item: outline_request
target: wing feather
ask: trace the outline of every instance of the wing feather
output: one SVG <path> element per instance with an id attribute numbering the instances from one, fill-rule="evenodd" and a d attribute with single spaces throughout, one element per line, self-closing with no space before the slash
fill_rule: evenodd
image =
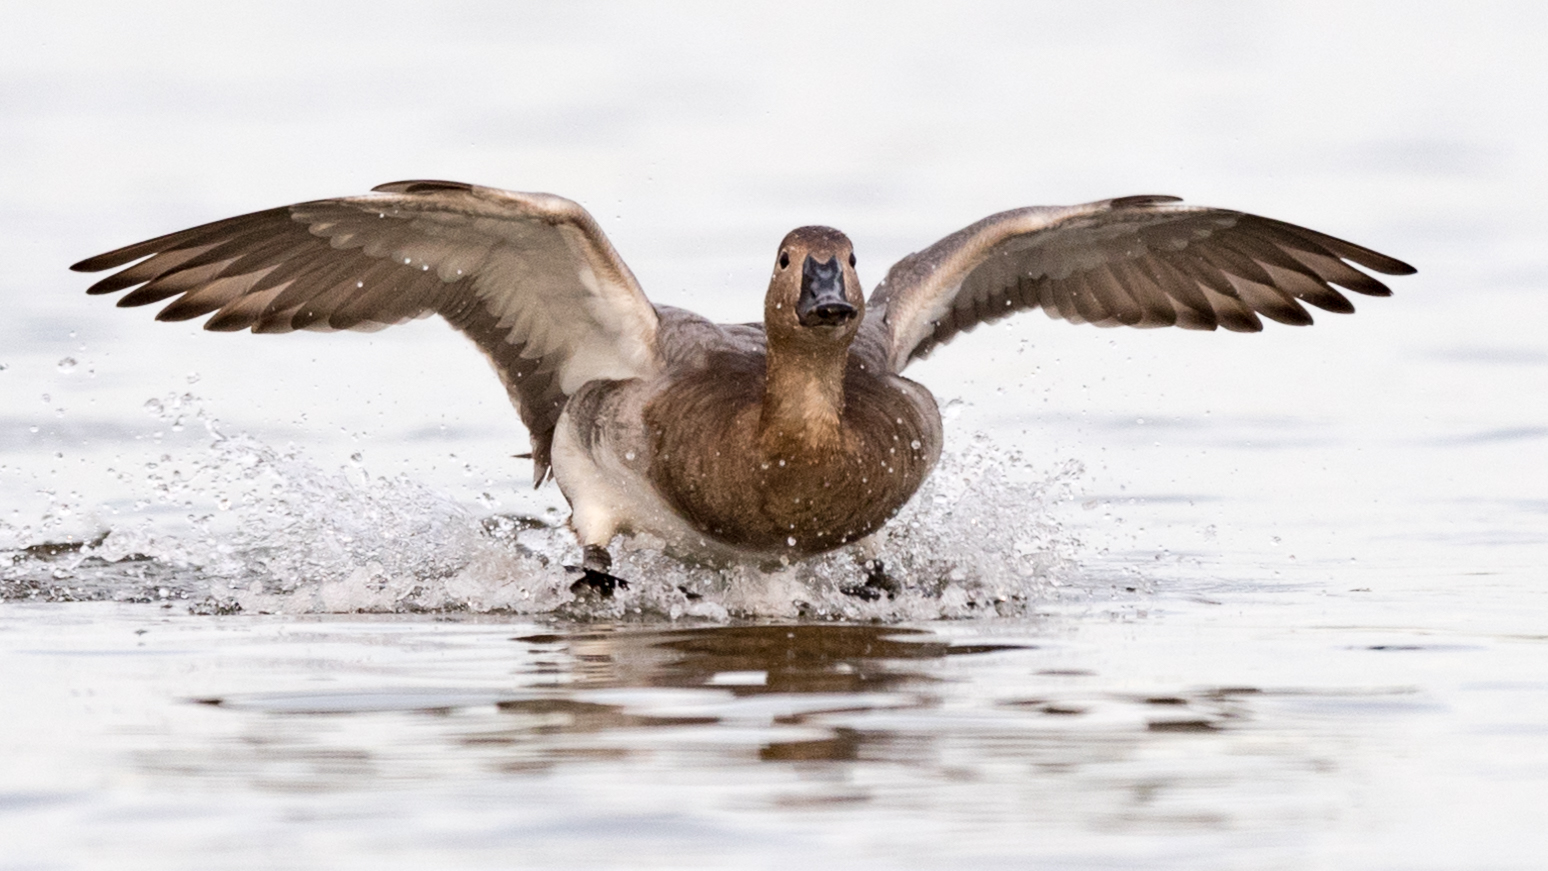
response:
<path id="1" fill-rule="evenodd" d="M 1147 298 L 1162 296 L 1170 302 L 1181 326 L 1185 324 L 1209 324 L 1209 329 L 1213 329 L 1215 315 L 1196 278 L 1172 265 L 1165 252 L 1158 252 L 1156 256 L 1125 261 L 1125 268 L 1143 275 L 1147 281 L 1144 292 Z"/>
<path id="2" fill-rule="evenodd" d="M 178 270 L 160 275 L 132 291 L 117 302 L 118 307 L 131 307 L 158 302 L 200 287 L 205 283 L 217 279 L 222 275 L 224 267 L 223 262 Z"/>
<path id="3" fill-rule="evenodd" d="M 265 290 L 251 290 L 246 294 L 228 303 L 218 310 L 205 324 L 206 330 L 225 332 L 235 332 L 255 326 L 255 322 L 276 296 L 283 291 L 284 287 L 272 287 Z"/>
<path id="4" fill-rule="evenodd" d="M 204 326 L 220 331 L 369 330 L 437 313 L 474 341 L 492 363 L 531 433 L 537 481 L 547 477 L 554 427 L 567 397 L 590 379 L 646 377 L 660 370 L 661 359 L 656 346 L 657 316 L 629 270 L 590 215 L 576 203 L 553 195 L 517 193 L 453 182 L 407 181 L 379 186 L 369 195 L 313 201 L 229 218 L 158 237 L 81 261 L 71 268 L 91 272 L 123 268 L 93 285 L 88 292 L 100 294 L 131 290 L 118 304 L 131 307 L 172 299 L 157 315 L 160 320 L 183 320 L 214 313 Z"/>
<path id="5" fill-rule="evenodd" d="M 1259 282 L 1233 276 L 1227 276 L 1237 291 L 1237 297 L 1247 308 L 1280 323 L 1295 326 L 1311 325 L 1312 317 L 1287 294 L 1283 293 L 1271 283 Z"/>
<path id="6" fill-rule="evenodd" d="M 892 371 L 898 371 L 956 335 L 1021 310 L 1040 307 L 1050 316 L 1078 323 L 1254 332 L 1263 329 L 1260 316 L 1293 326 L 1312 323 L 1303 302 L 1334 313 L 1354 310 L 1340 289 L 1373 296 L 1390 296 L 1390 289 L 1364 270 L 1389 275 L 1410 275 L 1415 269 L 1402 261 L 1310 229 L 1237 211 L 1184 205 L 1175 197 L 1135 196 L 1068 207 L 1031 207 L 992 215 L 897 263 L 867 303 L 885 337 Z"/>
<path id="7" fill-rule="evenodd" d="M 188 320 L 216 311 L 241 296 L 262 277 L 263 273 L 247 273 L 225 274 L 194 287 L 166 306 L 156 315 L 157 320 L 174 322 Z"/>
<path id="8" fill-rule="evenodd" d="M 1143 291 L 1144 284 L 1128 273 L 1126 261 L 1119 260 L 1105 264 L 1101 271 L 1101 279 L 1108 287 L 1108 305 L 1116 326 L 1140 326 L 1160 317 L 1170 316 L 1175 320 L 1175 315 L 1168 306 L 1164 314 L 1156 311 L 1153 305 L 1147 306 L 1148 298 Z"/>

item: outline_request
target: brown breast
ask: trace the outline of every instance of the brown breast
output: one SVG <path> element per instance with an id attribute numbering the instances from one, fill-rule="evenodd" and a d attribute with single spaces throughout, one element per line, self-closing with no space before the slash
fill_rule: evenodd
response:
<path id="1" fill-rule="evenodd" d="M 939 456 L 940 422 L 935 405 L 924 388 L 895 376 L 875 376 L 853 363 L 847 367 L 838 447 L 819 450 L 786 449 L 778 456 L 760 446 L 758 427 L 764 387 L 763 357 L 724 355 L 696 374 L 681 379 L 646 407 L 646 419 L 655 441 L 650 477 L 662 496 L 698 530 L 735 547 L 773 553 L 812 554 L 829 550 L 872 534 L 891 518 L 921 485 Z"/>

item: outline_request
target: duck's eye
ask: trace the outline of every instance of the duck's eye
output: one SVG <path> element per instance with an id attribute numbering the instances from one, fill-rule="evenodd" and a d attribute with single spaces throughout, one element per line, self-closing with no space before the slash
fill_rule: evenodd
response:
<path id="1" fill-rule="evenodd" d="M 849 264 L 851 268 L 856 267 L 856 257 L 852 251 L 848 259 Z"/>
<path id="2" fill-rule="evenodd" d="M 787 268 L 789 264 L 789 257 L 788 252 L 781 251 L 778 262 L 781 269 Z"/>

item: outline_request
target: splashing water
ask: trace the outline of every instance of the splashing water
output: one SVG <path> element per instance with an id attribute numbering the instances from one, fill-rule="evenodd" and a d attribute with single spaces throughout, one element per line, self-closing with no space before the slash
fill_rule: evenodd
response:
<path id="1" fill-rule="evenodd" d="M 137 474 L 114 472 L 140 494 L 134 507 L 153 513 L 93 537 L 28 545 L 23 542 L 59 528 L 79 511 L 80 494 L 63 496 L 35 527 L 0 526 L 0 596 L 7 599 L 181 601 L 197 612 L 337 613 L 447 611 L 549 613 L 576 619 L 802 617 L 820 619 L 898 620 L 1016 615 L 1053 596 L 1074 572 L 1079 540 L 1053 517 L 1057 506 L 1070 501 L 1084 471 L 1076 461 L 1043 470 L 982 434 L 956 439 L 929 480 L 866 553 L 856 546 L 788 565 L 691 566 L 662 553 L 660 543 L 643 536 L 616 540 L 614 572 L 632 582 L 612 599 L 593 601 L 572 596 L 566 564 L 578 562 L 579 548 L 558 519 L 478 513 L 406 477 L 371 477 L 358 463 L 331 472 L 317 467 L 295 450 L 279 451 L 248 435 L 225 436 L 188 395 L 146 404 L 155 416 L 202 422 L 211 438 L 206 450 L 149 462 Z M 888 583 L 865 587 L 870 559 L 880 559 Z"/>

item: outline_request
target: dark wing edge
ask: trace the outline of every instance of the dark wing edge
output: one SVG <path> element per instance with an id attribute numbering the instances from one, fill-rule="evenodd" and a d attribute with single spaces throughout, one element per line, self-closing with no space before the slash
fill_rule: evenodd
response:
<path id="1" fill-rule="evenodd" d="M 896 263 L 873 294 L 870 306 L 884 317 L 893 371 L 898 371 L 960 334 L 1027 309 L 1041 308 L 1052 317 L 1100 326 L 1162 327 L 1249 332 L 1262 331 L 1262 316 L 1288 325 L 1307 325 L 1313 320 L 1301 303 L 1344 314 L 1355 308 L 1337 288 L 1373 296 L 1390 296 L 1389 288 L 1355 266 L 1386 275 L 1413 274 L 1413 266 L 1378 252 L 1308 228 L 1237 211 L 1182 205 L 1177 197 L 1144 194 L 1070 207 L 1032 207 L 992 215 Z"/>
<path id="2" fill-rule="evenodd" d="M 157 321 L 182 321 L 210 314 L 205 330 L 280 333 L 299 329 L 368 331 L 438 313 L 479 347 L 499 376 L 531 437 L 535 487 L 551 476 L 552 434 L 568 395 L 592 377 L 627 377 L 654 368 L 656 316 L 628 269 L 588 212 L 569 200 L 544 194 L 521 194 L 457 182 L 414 180 L 379 185 L 367 196 L 311 201 L 219 220 L 110 251 L 72 264 L 72 271 L 93 272 L 123 268 L 90 286 L 88 294 L 106 294 L 134 288 L 117 303 L 126 308 L 172 299 L 157 315 Z"/>

